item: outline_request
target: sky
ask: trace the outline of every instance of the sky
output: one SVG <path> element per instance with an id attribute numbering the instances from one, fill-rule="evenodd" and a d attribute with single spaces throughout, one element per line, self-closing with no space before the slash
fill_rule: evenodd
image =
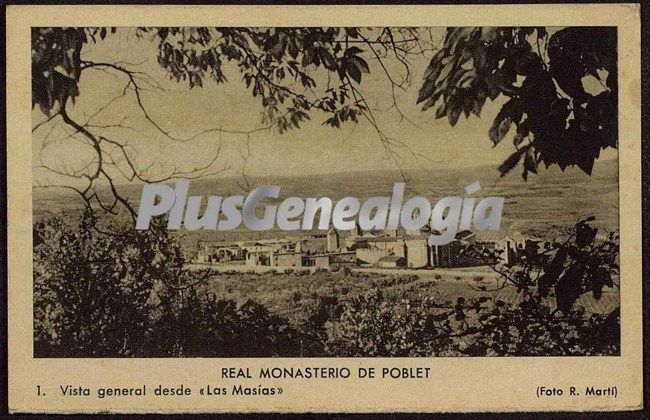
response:
<path id="1" fill-rule="evenodd" d="M 315 113 L 301 128 L 280 134 L 274 129 L 255 133 L 251 135 L 209 133 L 189 142 L 173 142 L 155 130 L 144 118 L 132 94 L 119 98 L 128 80 L 123 75 L 96 70 L 84 70 L 79 85 L 81 94 L 69 112 L 77 121 L 89 121 L 97 125 L 126 125 L 134 128 L 113 128 L 103 131 L 108 137 L 130 145 L 141 168 L 155 163 L 150 171 L 152 176 L 166 173 L 174 168 L 184 170 L 209 164 L 218 150 L 219 156 L 211 168 L 222 176 L 231 176 L 244 171 L 249 176 L 320 174 L 353 170 L 410 169 L 493 165 L 495 169 L 513 150 L 511 135 L 494 148 L 486 133 L 504 101 L 503 97 L 486 103 L 480 118 L 472 115 L 468 120 L 462 115 L 456 127 L 451 127 L 447 119 L 435 119 L 435 107 L 423 113 L 416 103 L 417 93 L 430 58 L 422 56 L 411 64 L 413 82 L 410 88 L 397 93 L 398 106 L 409 121 L 402 119 L 394 109 L 389 109 L 392 102 L 388 81 L 376 63 L 370 61 L 370 76 L 365 74 L 360 87 L 366 98 L 380 110 L 375 113 L 383 131 L 407 146 L 387 153 L 371 124 L 362 120 L 357 124 L 345 124 L 339 129 L 321 125 L 326 115 Z M 207 80 L 202 88 L 189 89 L 186 84 L 170 81 L 165 71 L 158 65 L 156 45 L 149 39 L 138 39 L 131 28 L 119 28 L 116 34 L 110 35 L 103 41 L 84 47 L 82 59 L 113 63 L 146 73 L 164 89 L 143 92 L 142 100 L 152 119 L 176 137 L 188 137 L 212 128 L 247 131 L 265 126 L 261 119 L 262 105 L 245 87 L 236 71 L 227 72 L 228 83 L 219 85 Z M 64 131 L 64 124 L 54 121 L 36 130 L 33 136 L 35 178 L 53 181 L 56 177 L 37 168 L 41 163 L 61 169 L 83 167 L 92 157 L 92 149 Z M 46 118 L 37 108 L 32 115 L 33 125 Z M 441 43 L 445 28 L 434 28 L 432 33 Z M 603 154 L 604 158 L 616 157 L 615 150 Z"/>

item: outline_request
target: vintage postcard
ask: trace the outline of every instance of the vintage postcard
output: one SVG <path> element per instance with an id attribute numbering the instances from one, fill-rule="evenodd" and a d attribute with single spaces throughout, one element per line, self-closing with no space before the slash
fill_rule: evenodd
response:
<path id="1" fill-rule="evenodd" d="M 636 410 L 642 407 L 640 6 L 636 5 L 555 5 L 393 6 L 11 6 L 7 11 L 9 402 L 11 412 L 54 413 L 379 412 L 554 411 Z"/>

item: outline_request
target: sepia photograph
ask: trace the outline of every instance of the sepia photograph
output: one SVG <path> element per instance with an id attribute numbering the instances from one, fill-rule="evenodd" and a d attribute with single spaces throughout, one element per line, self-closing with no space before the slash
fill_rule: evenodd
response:
<path id="1" fill-rule="evenodd" d="M 34 357 L 342 357 L 599 356 L 620 354 L 617 29 L 613 27 L 33 27 L 31 31 L 32 80 Z M 277 221 L 257 228 L 227 217 L 228 202 L 235 216 L 260 186 L 276 186 L 276 192 L 260 197 L 253 211 L 258 219 L 277 211 Z M 500 196 L 499 223 L 489 229 L 476 227 L 480 199 Z M 339 201 L 352 199 L 352 217 L 334 224 Z M 147 185 L 168 186 L 172 206 L 154 208 L 167 198 L 148 190 Z M 399 224 L 381 204 L 403 199 Z M 431 206 L 445 197 L 457 198 L 437 218 Z M 294 228 L 280 222 L 283 207 L 296 220 Z M 447 242 L 432 244 L 428 238 L 446 232 Z M 362 205 L 357 221 L 353 209 Z"/>
<path id="2" fill-rule="evenodd" d="M 420 5 L 12 5 L 6 10 L 7 172 L 7 331 L 8 409 L 9 413 L 71 414 L 599 412 L 643 409 L 642 134 L 641 7 L 637 4 L 584 4 Z"/>

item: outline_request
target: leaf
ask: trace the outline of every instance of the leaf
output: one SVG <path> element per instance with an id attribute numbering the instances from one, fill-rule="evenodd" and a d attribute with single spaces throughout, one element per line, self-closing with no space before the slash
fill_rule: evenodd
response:
<path id="1" fill-rule="evenodd" d="M 454 60 L 450 58 L 449 60 L 445 60 L 440 72 L 440 73 L 436 79 L 437 80 L 444 81 L 449 77 L 451 77 L 451 73 L 455 68 L 455 64 L 456 64 L 455 60 Z"/>
<path id="2" fill-rule="evenodd" d="M 534 152 L 533 148 L 529 148 L 524 159 L 524 169 L 527 171 L 532 173 L 537 174 L 537 163 L 535 159 Z"/>
<path id="3" fill-rule="evenodd" d="M 355 46 L 349 47 L 351 48 L 346 49 L 345 54 L 347 56 L 351 56 L 356 55 L 364 51 L 360 48 Z"/>
<path id="4" fill-rule="evenodd" d="M 564 269 L 564 264 L 568 255 L 567 248 L 560 248 L 556 253 L 552 260 L 547 265 L 544 269 L 544 274 L 541 275 L 538 280 L 538 294 L 543 298 L 547 296 L 551 287 L 555 285 L 560 275 Z"/>
<path id="5" fill-rule="evenodd" d="M 277 37 L 272 37 L 273 41 L 272 45 L 269 50 L 269 51 L 276 59 L 280 59 L 284 53 L 285 48 L 287 43 L 286 40 L 286 35 L 283 33 L 281 31 Z"/>
<path id="6" fill-rule="evenodd" d="M 349 58 L 349 61 L 359 68 L 360 72 L 368 74 L 370 71 L 367 62 L 362 58 L 358 56 L 353 56 Z"/>
<path id="7" fill-rule="evenodd" d="M 560 279 L 555 287 L 555 291 L 557 307 L 564 313 L 568 312 L 579 297 L 581 293 L 581 281 L 585 271 L 585 266 L 579 263 L 574 263 Z"/>
<path id="8" fill-rule="evenodd" d="M 576 244 L 580 249 L 584 248 L 588 245 L 592 244 L 596 237 L 597 229 L 590 226 L 585 223 L 579 223 L 576 227 Z"/>
<path id="9" fill-rule="evenodd" d="M 480 117 L 481 115 L 481 111 L 485 103 L 487 98 L 487 94 L 485 94 L 482 92 L 477 95 L 477 96 L 476 100 L 474 102 L 472 107 L 472 111 L 475 115 Z"/>
<path id="10" fill-rule="evenodd" d="M 462 45 L 464 40 L 476 29 L 472 27 L 457 27 L 455 28 L 448 28 L 447 35 L 445 41 L 445 45 L 449 47 L 449 51 L 453 54 L 456 53 L 456 48 L 460 45 Z"/>
<path id="11" fill-rule="evenodd" d="M 314 50 L 308 48 L 303 51 L 303 55 L 302 64 L 303 68 L 308 66 L 314 62 L 315 56 Z"/>
<path id="12" fill-rule="evenodd" d="M 329 125 L 333 127 L 339 128 L 340 126 L 340 122 L 337 115 L 334 115 L 323 122 L 323 125 Z"/>
<path id="13" fill-rule="evenodd" d="M 422 108 L 422 111 L 425 111 L 430 108 L 434 106 L 438 101 L 438 100 L 442 94 L 442 90 L 438 90 L 428 99 L 427 99 Z"/>
<path id="14" fill-rule="evenodd" d="M 526 153 L 529 147 L 528 145 L 523 148 L 518 150 L 513 153 L 500 165 L 498 169 L 502 178 L 513 169 L 519 162 L 524 153 Z"/>
<path id="15" fill-rule="evenodd" d="M 434 80 L 426 79 L 419 91 L 417 102 L 418 104 L 424 101 L 432 96 L 434 92 L 436 85 Z M 432 103 L 429 107 L 433 105 Z"/>
<path id="16" fill-rule="evenodd" d="M 468 71 L 464 71 L 464 72 L 456 84 L 457 88 L 461 89 L 465 89 L 469 88 L 472 84 L 476 76 L 476 72 L 472 70 Z"/>
<path id="17" fill-rule="evenodd" d="M 348 60 L 346 67 L 346 71 L 347 73 L 355 82 L 360 83 L 361 79 L 361 73 L 360 69 L 353 64 L 351 64 Z"/>
<path id="18" fill-rule="evenodd" d="M 443 49 L 439 50 L 430 62 L 424 74 L 423 79 L 435 81 L 437 79 L 444 62 L 451 58 L 446 55 L 447 51 Z"/>
<path id="19" fill-rule="evenodd" d="M 446 115 L 447 109 L 447 104 L 448 103 L 444 102 L 437 108 L 435 117 L 437 118 L 441 118 Z"/>
<path id="20" fill-rule="evenodd" d="M 325 49 L 320 49 L 319 54 L 321 58 L 321 60 L 324 66 L 329 70 L 336 70 L 338 67 L 337 63 L 334 57 Z"/>
<path id="21" fill-rule="evenodd" d="M 292 37 L 289 42 L 288 45 L 288 51 L 290 56 L 295 60 L 299 52 L 299 50 L 296 44 L 295 40 L 296 39 Z"/>
<path id="22" fill-rule="evenodd" d="M 500 119 L 498 115 L 494 121 L 492 126 L 489 131 L 489 136 L 493 144 L 496 145 L 503 139 L 509 130 L 512 124 L 512 120 L 508 115 Z"/>
<path id="23" fill-rule="evenodd" d="M 520 101 L 514 98 L 505 103 L 495 118 L 488 134 L 494 145 L 498 144 L 505 136 L 511 127 L 512 122 L 518 123 L 520 120 L 523 113 Z"/>
<path id="24" fill-rule="evenodd" d="M 455 108 L 450 111 L 447 116 L 449 121 L 452 126 L 455 126 L 461 113 L 461 108 Z"/>
<path id="25" fill-rule="evenodd" d="M 358 38 L 359 34 L 357 28 L 353 27 L 346 27 L 345 29 L 346 35 L 347 35 L 351 38 L 356 39 L 354 38 Z"/>

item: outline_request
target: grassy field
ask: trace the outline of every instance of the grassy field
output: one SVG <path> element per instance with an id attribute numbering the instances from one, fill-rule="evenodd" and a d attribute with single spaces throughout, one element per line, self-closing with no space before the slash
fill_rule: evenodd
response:
<path id="1" fill-rule="evenodd" d="M 232 299 L 241 304 L 249 299 L 263 303 L 272 313 L 284 315 L 295 321 L 300 319 L 306 313 L 306 309 L 320 296 L 334 296 L 343 301 L 367 292 L 376 287 L 388 297 L 411 299 L 426 296 L 432 297 L 441 302 L 454 302 L 459 295 L 467 298 L 487 296 L 503 300 L 508 306 L 514 306 L 520 303 L 522 296 L 513 286 L 496 292 L 475 290 L 474 276 L 465 276 L 433 270 L 428 274 L 397 275 L 365 272 L 319 271 L 310 274 L 291 270 L 276 272 L 257 273 L 235 272 L 234 270 L 221 272 L 203 286 L 205 291 L 213 293 L 222 298 Z M 606 313 L 618 305 L 619 295 L 615 289 L 606 289 L 598 302 L 588 295 L 583 296 L 577 303 L 591 313 Z"/>

